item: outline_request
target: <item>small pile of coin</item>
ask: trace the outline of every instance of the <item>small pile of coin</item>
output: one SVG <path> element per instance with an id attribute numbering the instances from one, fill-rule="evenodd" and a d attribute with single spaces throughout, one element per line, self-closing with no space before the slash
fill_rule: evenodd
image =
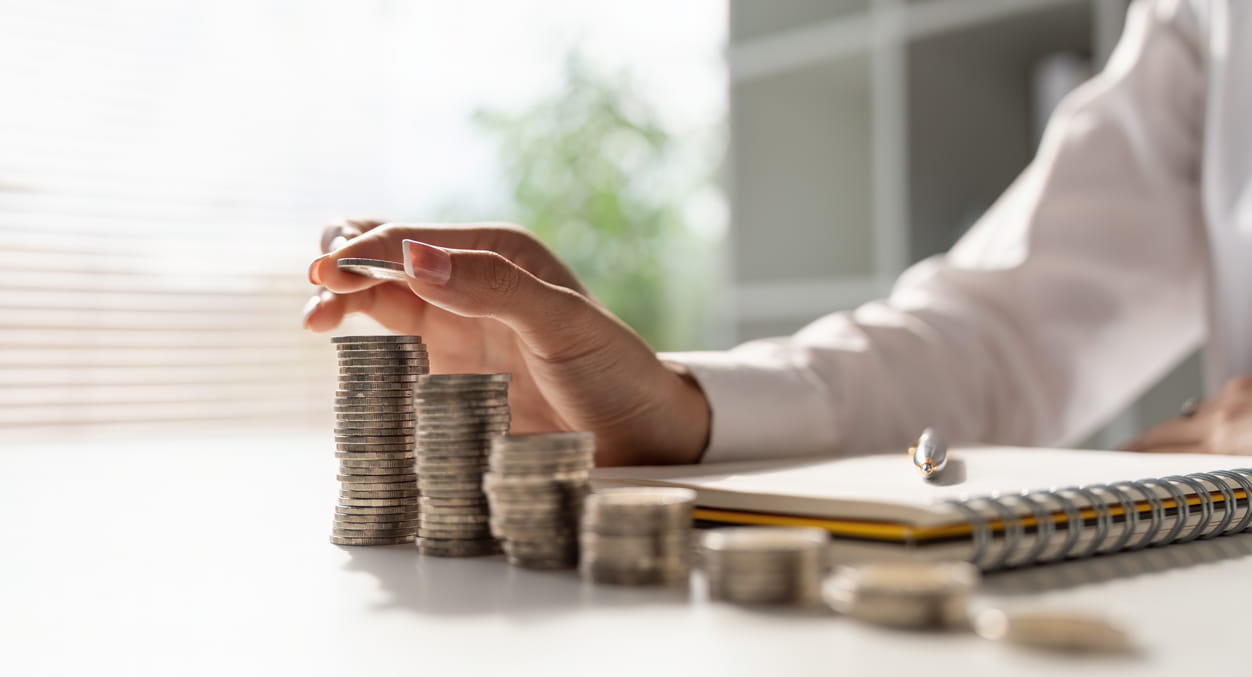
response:
<path id="1" fill-rule="evenodd" d="M 835 610 L 858 620 L 887 626 L 913 628 L 968 628 L 969 602 L 979 580 L 979 571 L 971 564 L 964 562 L 883 562 L 843 566 L 825 583 L 823 593 L 828 604 Z"/>
<path id="2" fill-rule="evenodd" d="M 744 604 L 808 605 L 821 601 L 821 584 L 826 568 L 829 535 L 823 530 L 817 528 L 742 527 L 717 529 L 705 534 L 699 547 L 710 598 Z"/>
<path id="3" fill-rule="evenodd" d="M 389 545 L 414 542 L 418 523 L 418 484 L 414 471 L 415 415 L 413 404 L 414 386 L 418 377 L 429 372 L 428 355 L 420 336 L 341 336 L 332 339 L 338 353 L 339 385 L 334 406 L 336 417 L 335 435 L 341 488 L 330 541 L 340 545 Z"/>
<path id="4" fill-rule="evenodd" d="M 449 557 L 470 557 L 499 553 L 499 544 L 491 533 L 489 508 L 482 485 L 493 438 L 508 432 L 510 421 L 508 394 L 509 374 L 439 374 L 420 377 L 416 393 L 417 431 L 416 469 L 421 497 L 417 544 L 422 554 Z"/>
<path id="5" fill-rule="evenodd" d="M 580 532 L 580 573 L 584 579 L 594 582 L 624 584 L 661 584 L 684 583 L 688 580 L 691 563 L 691 531 L 695 492 L 679 488 L 627 487 L 601 490 L 590 494 L 585 502 Z"/>
<path id="6" fill-rule="evenodd" d="M 563 569 L 578 566 L 578 533 L 583 501 L 588 492 L 590 471 L 594 464 L 595 439 L 592 433 L 568 432 L 497 437 L 493 441 L 489 463 L 490 471 L 484 476 L 484 487 L 491 509 L 491 526 L 493 534 L 500 539 L 509 562 L 514 565 L 534 569 Z"/>

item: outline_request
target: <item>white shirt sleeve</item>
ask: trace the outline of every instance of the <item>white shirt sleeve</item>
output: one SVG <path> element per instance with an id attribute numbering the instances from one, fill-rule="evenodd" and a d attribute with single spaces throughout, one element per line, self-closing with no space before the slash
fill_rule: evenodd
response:
<path id="1" fill-rule="evenodd" d="M 1204 110 L 1204 63 L 1197 18 L 1185 2 L 1137 3 L 1130 11 L 1123 37 L 1104 72 L 1066 98 L 1052 119 L 1035 160 L 950 253 L 917 263 L 902 276 L 888 299 L 821 318 L 790 337 L 750 342 L 727 352 L 666 353 L 662 358 L 687 365 L 708 396 L 714 418 L 704 461 L 903 449 L 925 426 L 937 426 L 952 443 L 1062 444 L 1082 438 L 1144 390 L 1200 341 L 1203 331 L 1204 237 L 1198 185 Z"/>

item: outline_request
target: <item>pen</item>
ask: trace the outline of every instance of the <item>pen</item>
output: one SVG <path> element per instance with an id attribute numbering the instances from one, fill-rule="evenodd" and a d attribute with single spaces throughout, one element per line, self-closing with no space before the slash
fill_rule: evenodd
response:
<path id="1" fill-rule="evenodd" d="M 946 466 L 947 458 L 947 446 L 933 428 L 925 428 L 916 442 L 908 450 L 913 463 L 922 473 L 925 479 L 932 480 Z"/>

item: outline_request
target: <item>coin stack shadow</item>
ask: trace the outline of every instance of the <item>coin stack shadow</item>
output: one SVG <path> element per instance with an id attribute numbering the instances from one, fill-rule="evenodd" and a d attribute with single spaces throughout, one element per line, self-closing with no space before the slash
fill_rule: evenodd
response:
<path id="1" fill-rule="evenodd" d="M 390 545 L 414 542 L 418 523 L 418 489 L 414 466 L 416 419 L 413 404 L 414 386 L 418 377 L 429 372 L 428 354 L 420 336 L 345 336 L 332 338 L 337 350 L 339 369 L 339 387 L 335 400 L 336 425 L 335 434 L 341 489 L 330 541 L 340 545 Z"/>
<path id="2" fill-rule="evenodd" d="M 507 395 L 510 374 L 438 374 L 419 378 L 416 394 L 417 432 L 416 469 L 421 497 L 417 544 L 422 554 L 449 557 L 472 557 L 499 553 L 500 547 L 490 530 L 488 502 L 481 486 L 493 438 L 508 432 L 510 421 Z"/>
<path id="3" fill-rule="evenodd" d="M 821 584 L 826 570 L 829 535 L 820 528 L 743 527 L 715 529 L 704 534 L 699 551 L 710 598 L 745 604 L 809 605 L 821 601 Z"/>
<path id="4" fill-rule="evenodd" d="M 532 569 L 568 569 L 578 565 L 578 533 L 583 501 L 589 490 L 589 473 L 594 464 L 595 439 L 593 434 L 581 432 L 500 436 L 493 440 L 489 464 L 491 470 L 484 475 L 483 486 L 490 505 L 492 533 L 500 539 L 509 564 Z"/>
<path id="5" fill-rule="evenodd" d="M 600 490 L 590 494 L 585 501 L 580 533 L 580 573 L 584 579 L 595 582 L 625 584 L 670 584 L 688 582 L 691 563 L 691 529 L 695 493 L 691 490 L 676 488 L 629 487 Z"/>

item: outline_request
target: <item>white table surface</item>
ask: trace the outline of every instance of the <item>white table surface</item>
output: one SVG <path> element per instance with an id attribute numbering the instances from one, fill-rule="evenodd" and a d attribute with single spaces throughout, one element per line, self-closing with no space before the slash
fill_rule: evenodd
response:
<path id="1" fill-rule="evenodd" d="M 697 579 L 687 591 L 583 584 L 573 572 L 533 572 L 509 567 L 501 558 L 447 559 L 420 557 L 412 547 L 340 548 L 327 542 L 337 488 L 329 435 L 274 432 L 163 441 L 22 445 L 0 441 L 0 537 L 0 675 L 301 675 L 422 674 L 434 668 L 465 674 L 932 675 L 1177 675 L 1223 667 L 1230 674 L 1252 673 L 1252 535 L 991 577 L 980 600 L 1006 606 L 1048 606 L 1102 611 L 1126 623 L 1142 650 L 1130 657 L 1060 657 L 1006 647 L 961 634 L 899 632 L 869 627 L 835 616 L 742 608 L 706 600 Z"/>

